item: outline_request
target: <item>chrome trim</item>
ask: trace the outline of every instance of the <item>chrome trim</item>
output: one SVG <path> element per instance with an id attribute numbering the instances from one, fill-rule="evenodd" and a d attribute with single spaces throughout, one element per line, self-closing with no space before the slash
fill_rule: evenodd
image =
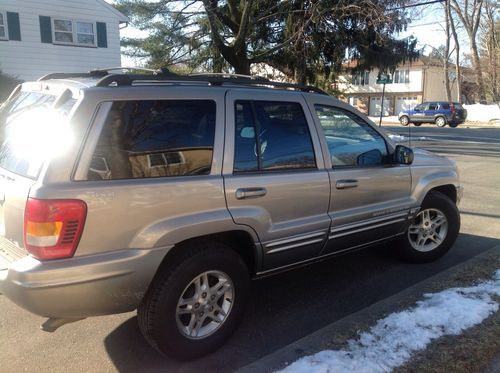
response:
<path id="1" fill-rule="evenodd" d="M 401 212 L 389 215 L 385 215 L 380 217 L 372 218 L 356 223 L 345 224 L 337 227 L 332 227 L 329 233 L 333 233 L 346 230 L 352 228 L 354 228 L 366 225 L 373 223 L 381 222 L 387 220 L 399 217 L 407 216 L 408 215 L 408 211 L 404 211 L 406 212 Z"/>
<path id="2" fill-rule="evenodd" d="M 265 248 L 268 248 L 283 245 L 292 242 L 294 242 L 320 236 L 325 234 L 327 232 L 324 230 L 322 231 L 318 231 L 311 233 L 293 236 L 288 238 L 275 240 L 264 244 Z"/>
<path id="3" fill-rule="evenodd" d="M 361 228 L 344 232 L 338 234 L 330 235 L 329 238 L 330 239 L 336 238 L 356 233 L 388 225 L 400 222 L 407 221 L 406 217 L 402 218 L 401 218 L 394 220 L 387 221 L 379 224 L 366 226 Z"/>
<path id="4" fill-rule="evenodd" d="M 261 278 L 269 276 L 292 269 L 298 267 L 303 266 L 319 261 L 326 259 L 329 257 L 342 254 L 343 253 L 356 250 L 365 246 L 369 246 L 378 242 L 388 241 L 395 237 L 402 236 L 405 232 L 403 232 L 392 236 L 380 239 L 363 244 L 356 246 L 333 252 L 293 263 L 283 266 L 255 273 L 255 278 Z"/>
<path id="5" fill-rule="evenodd" d="M 301 241 L 301 242 L 286 246 L 280 247 L 267 251 L 266 254 L 270 254 L 279 252 L 297 247 L 302 246 L 304 246 L 316 243 L 322 242 L 324 239 L 323 237 L 321 238 L 315 239 L 307 241 Z"/>

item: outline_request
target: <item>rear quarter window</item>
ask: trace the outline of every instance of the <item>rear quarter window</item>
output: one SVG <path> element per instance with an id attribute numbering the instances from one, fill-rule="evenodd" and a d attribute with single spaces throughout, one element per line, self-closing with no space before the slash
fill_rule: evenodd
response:
<path id="1" fill-rule="evenodd" d="M 57 146 L 56 141 L 61 140 L 67 129 L 66 117 L 76 101 L 70 95 L 57 103 L 57 107 L 53 107 L 59 97 L 39 92 L 25 92 L 20 92 L 5 103 L 0 110 L 0 167 L 25 177 L 36 179 L 44 162 Z"/>
<path id="2" fill-rule="evenodd" d="M 104 180 L 206 175 L 211 171 L 215 131 L 216 103 L 210 100 L 144 100 L 140 101 L 117 101 L 113 103 L 95 149 L 87 176 L 88 180 Z"/>

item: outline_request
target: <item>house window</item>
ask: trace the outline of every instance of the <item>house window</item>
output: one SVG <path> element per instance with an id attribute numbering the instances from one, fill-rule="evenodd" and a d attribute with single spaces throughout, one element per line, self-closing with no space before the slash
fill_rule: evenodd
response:
<path id="1" fill-rule="evenodd" d="M 396 70 L 395 69 L 393 82 L 396 83 L 409 83 L 409 70 Z"/>
<path id="2" fill-rule="evenodd" d="M 358 104 L 358 98 L 356 97 L 350 97 L 350 101 L 349 99 L 351 105 L 353 106 L 357 106 Z"/>
<path id="3" fill-rule="evenodd" d="M 357 72 L 352 75 L 352 84 L 355 85 L 368 85 L 369 83 L 369 71 L 360 71 L 362 72 Z"/>
<path id="4" fill-rule="evenodd" d="M 0 11 L 0 40 L 8 40 L 7 27 L 7 20 L 6 13 L 2 11 Z"/>
<path id="5" fill-rule="evenodd" d="M 96 46 L 96 31 L 95 23 L 91 22 L 69 20 L 65 19 L 53 19 L 53 28 L 54 32 L 53 39 L 55 44 L 68 44 L 84 46 Z"/>
<path id="6" fill-rule="evenodd" d="M 156 153 L 148 154 L 149 168 L 169 166 L 170 165 L 180 165 L 185 163 L 185 159 L 182 152 L 169 152 L 165 153 Z"/>

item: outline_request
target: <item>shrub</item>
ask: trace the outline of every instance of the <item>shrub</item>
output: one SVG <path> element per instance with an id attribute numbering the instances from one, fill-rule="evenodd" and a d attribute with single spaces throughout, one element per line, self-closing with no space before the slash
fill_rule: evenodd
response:
<path id="1" fill-rule="evenodd" d="M 0 69 L 0 103 L 4 101 L 9 96 L 12 91 L 18 84 L 22 83 L 22 80 L 16 78 L 10 75 L 3 73 Z"/>

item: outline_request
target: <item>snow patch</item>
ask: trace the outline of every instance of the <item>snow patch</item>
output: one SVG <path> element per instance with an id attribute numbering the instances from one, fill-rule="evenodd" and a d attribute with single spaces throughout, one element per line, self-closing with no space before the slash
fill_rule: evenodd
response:
<path id="1" fill-rule="evenodd" d="M 462 105 L 467 111 L 467 121 L 488 122 L 495 120 L 500 120 L 500 109 L 499 105 L 495 104 L 490 105 L 478 104 L 471 105 Z"/>
<path id="2" fill-rule="evenodd" d="M 325 372 L 388 372 L 408 361 L 413 353 L 426 347 L 431 341 L 444 335 L 458 335 L 464 330 L 480 323 L 489 316 L 498 311 L 499 305 L 491 296 L 500 296 L 500 269 L 495 272 L 494 280 L 482 282 L 472 287 L 452 288 L 436 293 L 424 294 L 424 300 L 418 302 L 415 307 L 404 311 L 391 314 L 380 320 L 367 332 L 361 333 L 358 339 L 348 341 L 348 348 L 341 350 L 326 350 L 298 360 L 281 371 L 282 373 L 315 372 L 321 373 Z"/>

